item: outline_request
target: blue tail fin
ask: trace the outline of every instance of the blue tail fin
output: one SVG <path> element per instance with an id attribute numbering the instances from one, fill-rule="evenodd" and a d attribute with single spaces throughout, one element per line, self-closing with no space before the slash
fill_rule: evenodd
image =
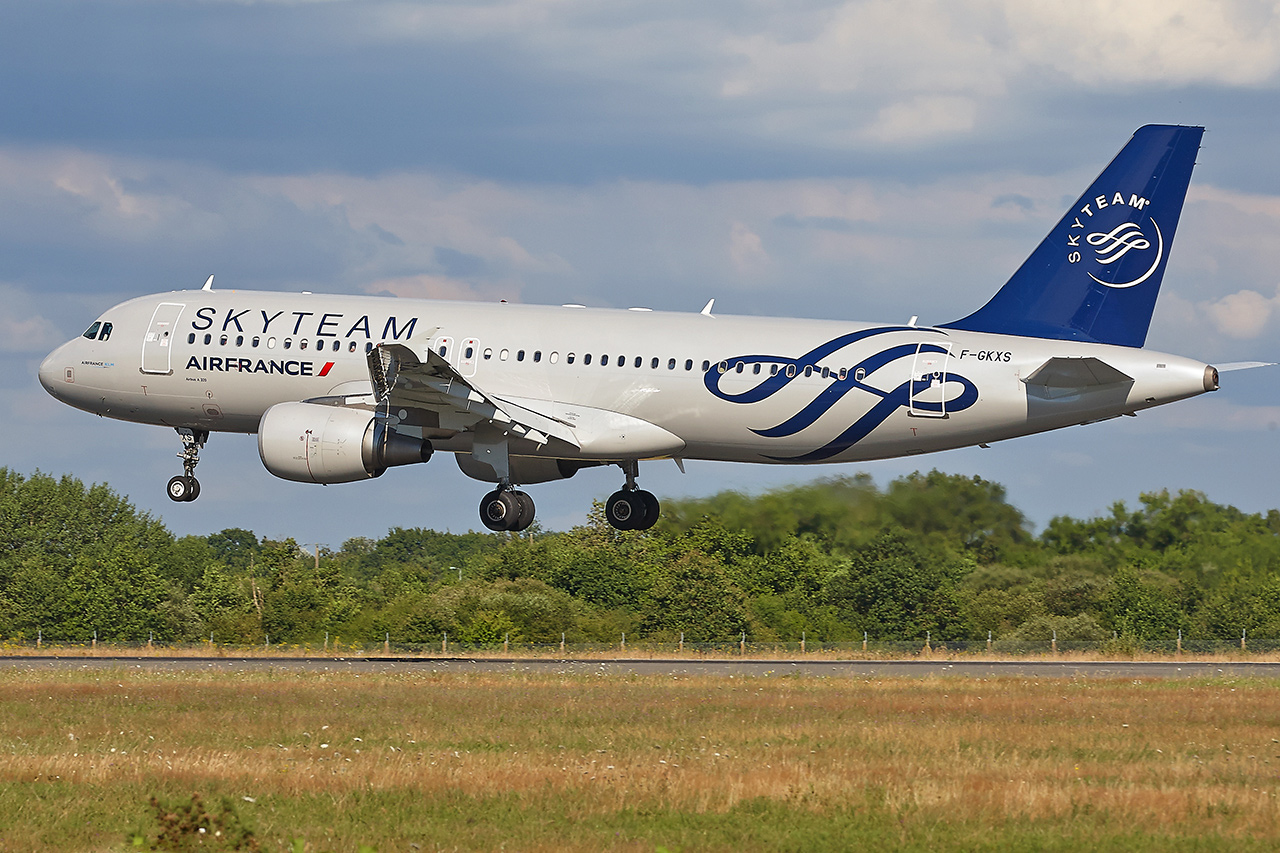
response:
<path id="1" fill-rule="evenodd" d="M 977 312 L 942 327 L 946 328 L 1055 339 L 1078 340 L 1138 347 L 1144 344 L 1204 128 L 1148 125 L 1138 131 L 998 293 Z"/>

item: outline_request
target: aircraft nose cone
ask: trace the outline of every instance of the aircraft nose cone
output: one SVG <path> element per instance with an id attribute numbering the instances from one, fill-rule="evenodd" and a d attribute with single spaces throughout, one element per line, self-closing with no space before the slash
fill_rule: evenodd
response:
<path id="1" fill-rule="evenodd" d="M 65 382 L 65 359 L 61 356 L 67 345 L 63 345 L 48 355 L 42 362 L 38 371 L 38 377 L 41 385 L 52 395 L 60 398 L 59 386 Z"/>

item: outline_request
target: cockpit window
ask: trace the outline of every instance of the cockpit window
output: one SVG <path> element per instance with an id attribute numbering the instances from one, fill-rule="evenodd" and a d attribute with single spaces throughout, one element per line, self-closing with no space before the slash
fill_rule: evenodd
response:
<path id="1" fill-rule="evenodd" d="M 104 342 L 108 340 L 112 332 L 113 327 L 111 323 L 105 322 L 102 326 L 101 331 L 97 340 Z"/>
<path id="2" fill-rule="evenodd" d="M 101 322 L 94 322 L 82 336 L 91 340 L 96 340 L 102 325 Z"/>

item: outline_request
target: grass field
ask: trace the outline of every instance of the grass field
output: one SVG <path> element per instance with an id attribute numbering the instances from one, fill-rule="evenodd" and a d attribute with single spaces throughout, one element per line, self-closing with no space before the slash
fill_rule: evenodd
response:
<path id="1" fill-rule="evenodd" d="M 261 850 L 345 851 L 524 850 L 820 850 L 824 849 L 981 850 L 1271 850 L 1280 842 L 1280 683 L 1244 680 L 1119 682 L 1110 680 L 737 678 L 435 673 L 374 675 L 262 672 L 228 674 L 170 673 L 123 668 L 114 671 L 0 671 L 0 850 L 84 851 L 148 848 L 165 826 L 160 817 L 199 796 L 210 817 L 209 833 L 180 836 L 194 849 L 231 849 L 215 830 L 250 827 Z"/>

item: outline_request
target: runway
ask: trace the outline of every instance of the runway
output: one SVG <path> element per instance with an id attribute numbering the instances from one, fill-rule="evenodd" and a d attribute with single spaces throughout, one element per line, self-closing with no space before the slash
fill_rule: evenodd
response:
<path id="1" fill-rule="evenodd" d="M 1280 662 L 1178 660 L 1168 661 L 938 660 L 806 660 L 658 659 L 551 659 L 427 657 L 174 657 L 147 656 L 0 656 L 0 669 L 60 670 L 125 668 L 164 671 L 245 671 L 278 670 L 304 672 L 410 673 L 425 672 L 705 676 L 753 678 L 782 677 L 846 678 L 1001 677 L 1122 679 L 1242 677 L 1280 679 Z"/>

